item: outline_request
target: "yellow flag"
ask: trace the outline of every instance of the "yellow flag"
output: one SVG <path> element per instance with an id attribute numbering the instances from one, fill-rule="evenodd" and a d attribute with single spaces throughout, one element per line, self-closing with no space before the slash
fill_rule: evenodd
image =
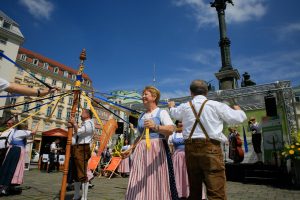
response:
<path id="1" fill-rule="evenodd" d="M 145 132 L 146 144 L 147 149 L 150 149 L 150 139 L 149 128 L 146 128 Z"/>

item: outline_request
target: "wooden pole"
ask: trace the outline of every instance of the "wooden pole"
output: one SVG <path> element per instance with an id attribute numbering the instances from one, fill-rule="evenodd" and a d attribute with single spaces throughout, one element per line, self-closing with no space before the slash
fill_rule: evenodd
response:
<path id="1" fill-rule="evenodd" d="M 70 154 L 72 141 L 73 131 L 73 127 L 69 127 L 68 130 L 68 135 L 67 139 L 66 150 L 64 166 L 63 175 L 60 193 L 60 200 L 64 200 L 65 199 L 66 189 L 67 178 L 69 166 Z M 79 91 L 81 81 L 80 81 L 77 76 L 77 80 L 75 83 L 76 90 L 74 92 L 74 98 L 71 113 L 71 117 L 75 118 L 75 114 L 77 110 L 79 96 L 80 94 L 80 89 Z M 80 57 L 81 62 L 80 67 L 78 71 L 77 75 L 82 75 L 83 73 L 84 66 L 83 65 L 84 60 L 86 60 L 86 56 L 85 49 L 83 49 L 81 54 Z"/>

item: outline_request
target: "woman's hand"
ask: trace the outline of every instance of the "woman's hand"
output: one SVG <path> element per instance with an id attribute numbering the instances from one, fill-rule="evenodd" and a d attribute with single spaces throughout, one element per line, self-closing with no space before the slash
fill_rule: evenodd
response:
<path id="1" fill-rule="evenodd" d="M 146 119 L 144 122 L 144 127 L 146 128 L 153 129 L 154 130 L 156 125 L 153 120 L 150 119 Z"/>

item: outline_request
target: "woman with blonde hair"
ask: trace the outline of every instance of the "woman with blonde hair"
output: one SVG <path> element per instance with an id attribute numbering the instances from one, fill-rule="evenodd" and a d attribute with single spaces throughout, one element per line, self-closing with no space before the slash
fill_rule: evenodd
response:
<path id="1" fill-rule="evenodd" d="M 140 140 L 137 145 L 134 152 L 132 166 L 130 174 L 128 186 L 125 199 L 129 200 L 152 199 L 174 200 L 178 198 L 175 182 L 171 157 L 166 138 L 167 136 L 171 135 L 174 129 L 174 125 L 167 111 L 161 109 L 157 106 L 160 98 L 160 91 L 156 88 L 152 86 L 146 86 L 143 91 L 142 99 L 146 111 L 142 113 L 138 121 L 138 125 L 137 129 Z M 149 133 L 150 143 L 145 136 L 146 129 L 149 129 Z"/>

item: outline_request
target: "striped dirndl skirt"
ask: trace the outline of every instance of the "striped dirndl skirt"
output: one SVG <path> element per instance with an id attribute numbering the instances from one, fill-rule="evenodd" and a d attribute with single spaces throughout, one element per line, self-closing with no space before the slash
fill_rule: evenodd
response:
<path id="1" fill-rule="evenodd" d="M 190 192 L 189 189 L 189 184 L 187 170 L 185 158 L 185 151 L 180 149 L 179 149 L 175 151 L 172 158 L 173 161 L 174 171 L 176 186 L 178 192 L 178 196 L 181 198 L 183 197 L 187 198 L 188 197 Z"/>
<path id="2" fill-rule="evenodd" d="M 146 148 L 146 142 L 143 138 L 138 144 L 134 152 L 132 160 L 132 165 L 125 199 L 130 200 L 171 200 L 172 198 L 169 182 L 169 176 L 167 158 L 165 147 L 162 139 L 151 139 L 151 148 L 149 149 Z"/>
<path id="3" fill-rule="evenodd" d="M 123 158 L 118 168 L 118 172 L 121 173 L 129 173 L 130 171 L 130 158 L 128 157 L 124 159 Z"/>

